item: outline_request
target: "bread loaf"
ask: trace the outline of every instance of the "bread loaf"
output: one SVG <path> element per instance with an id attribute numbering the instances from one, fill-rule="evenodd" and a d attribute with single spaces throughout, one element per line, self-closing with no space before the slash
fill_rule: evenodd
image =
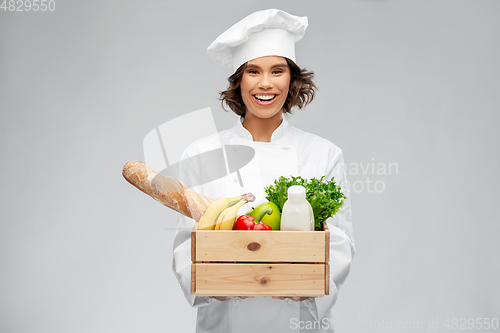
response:
<path id="1" fill-rule="evenodd" d="M 175 179 L 156 172 L 150 168 L 145 164 L 141 162 L 130 162 L 125 164 L 123 171 L 123 175 L 126 180 L 143 192 L 149 195 L 164 205 L 186 216 L 198 221 L 211 201 L 211 199 L 192 190 L 183 186 L 179 181 Z"/>

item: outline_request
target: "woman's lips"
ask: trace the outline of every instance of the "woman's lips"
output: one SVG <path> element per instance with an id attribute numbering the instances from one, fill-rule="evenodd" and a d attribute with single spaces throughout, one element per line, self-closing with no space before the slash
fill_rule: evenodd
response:
<path id="1" fill-rule="evenodd" d="M 253 98 L 256 103 L 261 106 L 268 106 L 272 104 L 276 101 L 276 97 L 279 95 L 273 94 L 255 94 L 257 95 L 252 95 Z"/>

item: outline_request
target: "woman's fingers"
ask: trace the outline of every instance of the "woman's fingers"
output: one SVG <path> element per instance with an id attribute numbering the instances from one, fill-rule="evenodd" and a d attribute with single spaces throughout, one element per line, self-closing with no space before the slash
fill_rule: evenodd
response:
<path id="1" fill-rule="evenodd" d="M 308 299 L 309 297 L 286 296 L 272 296 L 273 299 L 277 299 L 282 300 L 291 299 L 294 301 L 303 301 Z M 213 298 L 220 301 L 224 301 L 229 300 L 233 298 L 233 296 L 212 296 L 212 298 Z M 255 296 L 240 296 L 237 298 L 241 299 L 252 298 Z"/>
<path id="2" fill-rule="evenodd" d="M 212 296 L 212 298 L 213 298 L 220 301 L 224 301 L 229 300 L 237 296 Z M 248 298 L 252 298 L 255 296 L 240 296 L 237 298 L 242 299 Z"/>
<path id="3" fill-rule="evenodd" d="M 280 297 L 276 296 L 272 296 L 273 299 L 285 300 L 286 299 L 292 299 L 294 301 L 303 301 L 308 299 L 310 297 L 302 297 L 290 296 Z"/>
<path id="4" fill-rule="evenodd" d="M 211 297 L 219 301 L 225 301 L 230 299 L 233 297 L 221 296 L 213 296 Z"/>

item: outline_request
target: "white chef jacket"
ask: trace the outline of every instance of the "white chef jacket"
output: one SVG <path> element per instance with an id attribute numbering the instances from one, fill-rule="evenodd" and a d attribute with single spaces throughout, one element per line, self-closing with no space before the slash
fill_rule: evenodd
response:
<path id="1" fill-rule="evenodd" d="M 304 301 L 280 300 L 269 297 L 258 297 L 242 299 L 237 297 L 224 301 L 219 301 L 210 297 L 198 296 L 190 294 L 191 266 L 191 232 L 195 221 L 179 214 L 173 248 L 173 270 L 190 305 L 198 308 L 196 332 L 238 333 L 273 332 L 333 332 L 331 310 L 336 301 L 339 288 L 349 273 L 351 264 L 355 251 L 352 228 L 350 199 L 341 149 L 329 141 L 316 135 L 302 131 L 290 125 L 284 116 L 283 121 L 273 133 L 270 142 L 254 142 L 251 133 L 242 126 L 243 118 L 240 118 L 232 128 L 194 142 L 184 151 L 182 159 L 194 159 L 201 153 L 229 145 L 247 145 L 255 149 L 255 157 L 239 170 L 243 188 L 236 172 L 229 174 L 225 177 L 205 183 L 199 179 L 194 190 L 214 199 L 221 197 L 231 197 L 250 192 L 256 196 L 256 200 L 243 206 L 239 212 L 246 212 L 253 206 L 266 202 L 264 187 L 273 184 L 275 179 L 280 177 L 301 176 L 306 179 L 325 175 L 325 182 L 333 177 L 336 184 L 340 185 L 346 197 L 342 208 L 336 216 L 327 220 L 330 231 L 330 286 L 329 295 L 308 299 Z M 179 170 L 179 178 L 181 182 L 189 177 L 202 177 L 201 174 L 183 174 L 183 170 Z"/>

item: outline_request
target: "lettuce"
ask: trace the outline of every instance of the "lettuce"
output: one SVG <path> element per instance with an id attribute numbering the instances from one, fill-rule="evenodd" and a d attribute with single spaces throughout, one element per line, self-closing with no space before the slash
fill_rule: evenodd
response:
<path id="1" fill-rule="evenodd" d="M 288 178 L 282 176 L 276 180 L 273 185 L 265 187 L 266 197 L 268 201 L 273 202 L 278 206 L 281 213 L 288 196 L 288 188 L 293 185 L 303 185 L 306 189 L 306 198 L 311 205 L 314 213 L 315 226 L 315 230 L 322 230 L 324 221 L 328 218 L 334 216 L 341 208 L 346 197 L 341 191 L 340 186 L 336 185 L 334 179 L 327 182 L 323 182 L 324 176 L 319 179 L 313 178 L 309 180 L 303 179 L 301 176 Z"/>

